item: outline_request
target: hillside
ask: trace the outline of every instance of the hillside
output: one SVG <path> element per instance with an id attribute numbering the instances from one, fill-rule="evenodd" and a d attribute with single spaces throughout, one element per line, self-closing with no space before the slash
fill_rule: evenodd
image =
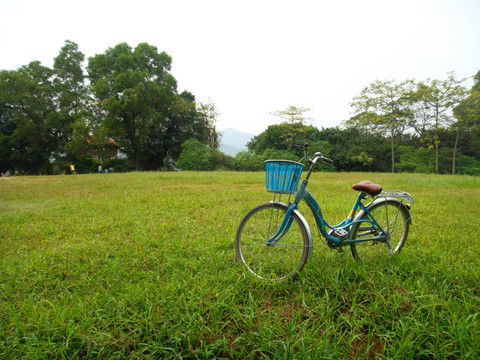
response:
<path id="1" fill-rule="evenodd" d="M 226 128 L 222 133 L 221 143 L 220 150 L 224 153 L 231 156 L 235 156 L 239 152 L 247 150 L 247 144 L 255 135 L 247 133 L 242 132 L 231 128 Z"/>

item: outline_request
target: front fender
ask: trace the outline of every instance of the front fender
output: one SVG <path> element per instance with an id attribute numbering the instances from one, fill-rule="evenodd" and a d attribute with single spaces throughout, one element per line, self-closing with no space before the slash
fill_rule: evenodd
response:
<path id="1" fill-rule="evenodd" d="M 309 248 L 313 249 L 313 239 L 311 231 L 309 226 L 306 220 L 300 212 L 296 209 L 293 212 L 299 219 L 302 223 L 302 225 L 305 227 L 307 234 Z M 285 203 L 277 201 L 270 201 L 270 203 L 278 205 L 282 207 L 287 211 L 289 209 L 289 205 Z M 309 259 L 310 257 L 313 251 L 309 251 Z"/>

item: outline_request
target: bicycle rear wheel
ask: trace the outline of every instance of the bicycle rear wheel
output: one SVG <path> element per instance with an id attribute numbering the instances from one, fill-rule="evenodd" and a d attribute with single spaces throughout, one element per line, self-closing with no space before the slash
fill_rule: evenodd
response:
<path id="1" fill-rule="evenodd" d="M 410 215 L 407 209 L 398 202 L 390 200 L 386 200 L 373 205 L 368 210 L 377 222 L 388 235 L 388 239 L 361 242 L 351 245 L 351 250 L 352 254 L 355 259 L 363 259 L 379 257 L 389 253 L 387 241 L 390 241 L 391 249 L 393 255 L 401 251 L 407 239 L 409 229 Z M 382 236 L 379 230 L 375 231 L 369 222 L 361 222 L 356 224 L 352 231 L 351 238 L 360 240 L 369 238 Z M 366 219 L 366 212 L 362 218 Z"/>
<path id="2" fill-rule="evenodd" d="M 267 241 L 277 232 L 288 209 L 285 205 L 274 203 L 266 203 L 258 206 L 249 211 L 242 220 L 237 230 L 235 242 L 235 249 L 238 260 L 254 275 L 258 278 L 275 281 L 281 281 L 295 277 L 304 266 L 308 258 L 310 249 L 309 234 L 303 223 L 297 214 L 292 214 L 293 220 L 291 226 L 285 235 L 275 244 L 267 245 Z"/>

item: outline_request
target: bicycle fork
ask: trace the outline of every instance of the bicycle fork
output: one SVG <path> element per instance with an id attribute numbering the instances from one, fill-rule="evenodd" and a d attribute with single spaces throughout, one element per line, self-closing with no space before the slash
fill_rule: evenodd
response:
<path id="1" fill-rule="evenodd" d="M 293 212 L 297 209 L 298 205 L 294 202 L 288 209 L 277 232 L 269 239 L 267 240 L 266 244 L 267 246 L 274 245 L 282 238 L 289 229 L 291 225 L 293 220 L 293 215 L 292 217 Z M 271 226 L 273 216 L 273 212 L 272 212 L 269 226 Z"/>

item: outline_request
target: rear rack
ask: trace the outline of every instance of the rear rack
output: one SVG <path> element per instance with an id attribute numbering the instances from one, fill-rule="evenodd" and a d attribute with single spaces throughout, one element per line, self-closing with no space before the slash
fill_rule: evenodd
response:
<path id="1" fill-rule="evenodd" d="M 375 197 L 382 197 L 386 198 L 388 197 L 397 198 L 401 198 L 401 199 L 413 204 L 414 202 L 412 195 L 406 192 L 397 190 L 384 190 L 379 194 Z"/>

